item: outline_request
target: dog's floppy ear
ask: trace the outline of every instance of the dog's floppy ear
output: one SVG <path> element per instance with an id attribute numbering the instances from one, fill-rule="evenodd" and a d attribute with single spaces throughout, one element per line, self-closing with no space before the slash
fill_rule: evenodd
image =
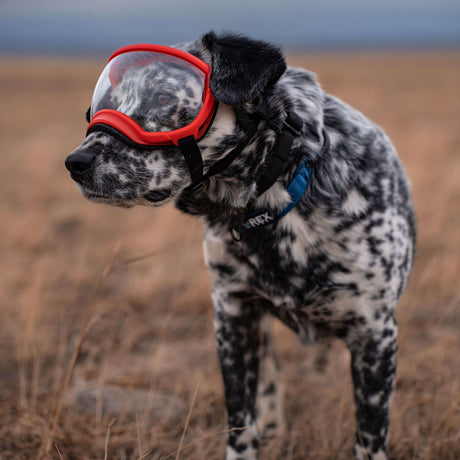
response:
<path id="1" fill-rule="evenodd" d="M 280 48 L 265 42 L 246 38 L 238 35 L 228 34 L 217 36 L 213 31 L 202 37 L 203 44 L 210 52 L 212 57 L 210 81 L 210 88 L 215 98 L 225 104 L 237 106 L 250 101 L 264 92 L 267 88 L 276 83 L 287 67 Z"/>

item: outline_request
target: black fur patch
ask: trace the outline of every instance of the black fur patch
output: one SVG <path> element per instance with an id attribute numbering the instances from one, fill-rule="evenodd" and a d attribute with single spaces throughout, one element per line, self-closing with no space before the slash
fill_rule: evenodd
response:
<path id="1" fill-rule="evenodd" d="M 210 80 L 210 87 L 215 98 L 226 104 L 236 106 L 252 100 L 261 95 L 271 86 L 275 84 L 286 69 L 286 64 L 281 50 L 273 45 L 232 34 L 217 36 L 213 31 L 203 37 L 203 44 L 212 53 L 212 70 Z"/>

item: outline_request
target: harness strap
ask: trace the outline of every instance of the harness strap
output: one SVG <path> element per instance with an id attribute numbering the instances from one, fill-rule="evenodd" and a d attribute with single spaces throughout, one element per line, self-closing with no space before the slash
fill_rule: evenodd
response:
<path id="1" fill-rule="evenodd" d="M 254 114 L 249 114 L 238 108 L 234 109 L 237 120 L 246 135 L 246 141 L 234 148 L 224 157 L 209 167 L 207 173 L 203 174 L 203 163 L 197 141 L 191 136 L 179 141 L 179 146 L 183 155 L 186 160 L 192 179 L 192 183 L 186 190 L 191 191 L 195 190 L 201 186 L 208 178 L 217 174 L 226 169 L 247 146 L 257 130 L 258 125 L 261 119 L 265 120 L 270 127 L 277 133 L 276 141 L 267 161 L 265 172 L 261 177 L 257 183 L 257 189 L 259 196 L 274 184 L 283 171 L 283 167 L 288 158 L 291 147 L 295 137 L 301 134 L 303 123 L 299 116 L 292 112 L 288 112 L 281 130 L 274 126 L 266 112 L 265 104 L 261 104 L 257 109 Z"/>
<path id="2" fill-rule="evenodd" d="M 246 214 L 239 229 L 243 231 L 254 231 L 272 224 L 284 217 L 287 213 L 293 209 L 300 200 L 308 187 L 312 172 L 312 167 L 321 160 L 328 151 L 330 146 L 330 140 L 326 130 L 323 127 L 323 145 L 321 151 L 315 159 L 311 160 L 307 158 L 303 159 L 297 168 L 292 179 L 287 188 L 287 191 L 290 196 L 290 201 L 283 209 L 276 214 L 265 208 L 259 209 Z M 238 233 L 238 229 L 232 229 L 232 235 L 235 240 L 239 242 Z"/>
<path id="3" fill-rule="evenodd" d="M 300 135 L 302 130 L 303 122 L 297 114 L 288 111 L 287 117 L 283 124 L 283 128 L 276 138 L 275 144 L 266 163 L 265 173 L 260 178 L 257 183 L 257 191 L 260 196 L 273 185 L 281 174 L 283 172 L 284 166 L 288 158 L 294 138 Z"/>

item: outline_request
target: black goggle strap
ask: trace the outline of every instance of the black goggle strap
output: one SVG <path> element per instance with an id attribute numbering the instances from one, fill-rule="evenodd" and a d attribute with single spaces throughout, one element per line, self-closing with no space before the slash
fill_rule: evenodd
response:
<path id="1" fill-rule="evenodd" d="M 236 117 L 239 123 L 246 135 L 246 141 L 234 148 L 224 157 L 210 166 L 206 174 L 203 174 L 203 162 L 198 144 L 195 138 L 191 136 L 180 140 L 178 144 L 187 163 L 192 179 L 192 184 L 186 189 L 192 191 L 198 188 L 209 178 L 225 170 L 246 147 L 257 131 L 258 121 L 257 122 L 249 118 L 247 114 L 235 108 Z"/>
<path id="2" fill-rule="evenodd" d="M 180 149 L 189 169 L 192 181 L 192 185 L 190 187 L 194 189 L 201 185 L 204 181 L 203 170 L 203 162 L 200 150 L 196 140 L 192 135 L 187 137 L 179 140 L 178 143 Z"/>
<path id="3" fill-rule="evenodd" d="M 251 140 L 257 132 L 258 122 L 248 119 L 247 115 L 237 109 L 234 109 L 236 114 L 237 120 L 244 131 L 246 135 L 246 141 L 236 147 L 232 150 L 223 158 L 212 165 L 211 165 L 206 174 L 206 177 L 210 177 L 217 174 L 227 168 L 234 160 L 248 145 Z"/>

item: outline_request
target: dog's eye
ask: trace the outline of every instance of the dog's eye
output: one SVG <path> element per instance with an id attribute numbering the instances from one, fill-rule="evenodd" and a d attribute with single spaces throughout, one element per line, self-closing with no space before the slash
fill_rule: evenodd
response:
<path id="1" fill-rule="evenodd" d="M 163 106 L 169 103 L 171 99 L 171 96 L 165 93 L 160 93 L 155 95 L 155 101 L 158 105 Z"/>

